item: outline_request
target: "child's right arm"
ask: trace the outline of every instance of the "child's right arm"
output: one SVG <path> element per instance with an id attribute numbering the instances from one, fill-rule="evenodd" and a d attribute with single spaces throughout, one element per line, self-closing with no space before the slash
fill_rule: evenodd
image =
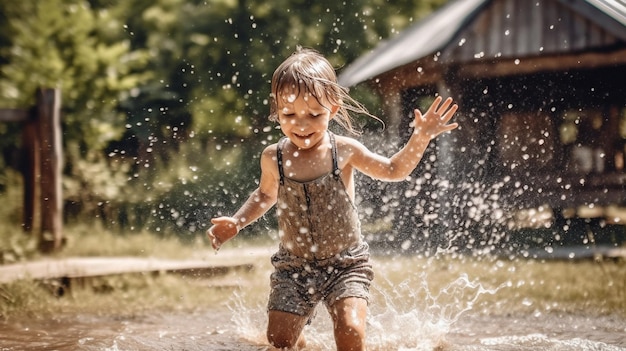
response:
<path id="1" fill-rule="evenodd" d="M 371 178 L 388 181 L 400 181 L 405 179 L 415 168 L 420 161 L 430 141 L 439 135 L 457 128 L 458 123 L 449 123 L 458 108 L 451 98 L 444 100 L 438 95 L 424 115 L 415 108 L 414 130 L 408 141 L 399 151 L 389 158 L 369 151 L 365 146 L 353 140 L 347 139 L 351 144 L 349 148 L 349 164 Z"/>
<path id="2" fill-rule="evenodd" d="M 261 155 L 261 174 L 258 188 L 253 192 L 239 210 L 231 217 L 218 217 L 211 220 L 212 225 L 207 232 L 209 238 L 214 249 L 218 250 L 223 243 L 232 238 L 242 229 L 246 226 L 255 221 L 269 210 L 277 202 L 278 184 L 278 171 L 276 157 L 276 146 L 273 145 L 266 148 Z"/>

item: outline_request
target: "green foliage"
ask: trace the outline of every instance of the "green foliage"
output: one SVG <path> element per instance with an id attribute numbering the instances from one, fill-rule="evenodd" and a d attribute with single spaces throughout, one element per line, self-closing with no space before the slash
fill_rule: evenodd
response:
<path id="1" fill-rule="evenodd" d="M 8 168 L 3 174 L 0 174 L 0 187 L 6 190 L 0 193 L 0 203 L 4 204 L 0 208 L 0 240 L 0 264 L 12 263 L 34 257 L 37 253 L 37 242 L 33 236 L 24 233 L 21 225 L 22 221 L 22 208 L 21 203 L 23 195 L 22 188 L 22 180 L 18 173 Z"/>
<path id="2" fill-rule="evenodd" d="M 57 254 L 57 258 L 74 257 L 124 257 L 128 256 L 141 257 L 155 257 L 173 259 L 187 259 L 199 250 L 206 250 L 207 246 L 202 241 L 181 243 L 181 239 L 173 235 L 167 236 L 159 236 L 147 231 L 131 231 L 109 230 L 94 220 L 92 223 L 84 224 L 69 225 L 66 229 L 68 239 L 63 251 Z"/>
<path id="3" fill-rule="evenodd" d="M 270 78 L 276 66 L 299 45 L 319 49 L 339 70 L 386 38 L 393 35 L 442 4 L 446 0 L 414 1 L 357 0 L 349 3 L 326 0 L 312 3 L 300 0 L 132 0 L 26 0 L 0 2 L 0 107 L 26 107 L 32 105 L 35 89 L 42 86 L 59 87 L 62 91 L 64 143 L 65 148 L 64 189 L 69 219 L 95 216 L 107 226 L 138 230 L 148 228 L 162 232 L 172 230 L 183 235 L 199 233 L 211 215 L 228 213 L 238 206 L 255 186 L 258 175 L 258 155 L 263 147 L 277 138 L 279 131 L 267 121 Z M 6 155 L 19 147 L 19 125 L 0 125 L 3 134 L 0 147 Z M 360 87 L 355 94 L 376 113 L 378 101 L 367 89 Z M 0 165 L 0 175 L 6 166 L 16 166 L 15 158 Z"/>
<path id="4" fill-rule="evenodd" d="M 6 320 L 10 316 L 21 315 L 25 315 L 29 316 L 30 312 L 35 309 L 39 311 L 47 309 L 46 305 L 54 302 L 54 297 L 46 289 L 39 285 L 30 281 L 25 280 L 21 280 L 10 284 L 0 285 L 0 318 Z"/>
<path id="5" fill-rule="evenodd" d="M 0 244 L 0 264 L 14 263 L 35 257 L 37 254 L 38 244 L 34 237 L 23 233 L 20 227 L 14 226 L 2 225 L 0 228 L 2 241 Z"/>
<path id="6" fill-rule="evenodd" d="M 9 63 L 2 66 L 0 72 L 0 104 L 6 106 L 23 107 L 32 105 L 36 90 L 41 87 L 61 88 L 62 94 L 64 131 L 67 138 L 77 140 L 88 150 L 101 151 L 107 143 L 119 137 L 123 128 L 119 113 L 115 111 L 122 95 L 149 77 L 149 72 L 133 73 L 137 69 L 142 68 L 146 61 L 145 54 L 139 51 L 130 51 L 129 42 L 120 37 L 108 38 L 98 36 L 102 27 L 110 27 L 111 18 L 99 15 L 87 2 L 78 0 L 70 1 L 54 0 L 42 2 L 33 0 L 20 2 L 3 2 L 3 11 L 7 12 L 8 22 L 4 27 L 11 33 L 11 45 L 3 48 L 0 54 Z"/>

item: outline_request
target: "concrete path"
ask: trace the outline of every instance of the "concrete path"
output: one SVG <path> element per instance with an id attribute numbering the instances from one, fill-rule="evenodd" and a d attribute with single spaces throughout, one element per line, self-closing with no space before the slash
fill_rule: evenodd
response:
<path id="1" fill-rule="evenodd" d="M 0 265 L 0 284 L 8 283 L 21 279 L 44 280 L 86 278 L 112 275 L 138 273 L 155 273 L 166 272 L 198 277 L 209 277 L 222 274 L 235 269 L 252 270 L 259 259 L 269 259 L 270 254 L 270 248 L 235 248 L 221 251 L 216 255 L 207 251 L 207 255 L 201 259 L 172 260 L 168 259 L 132 257 L 81 257 L 57 259 L 50 258 L 4 265 Z"/>
<path id="2" fill-rule="evenodd" d="M 262 260 L 268 261 L 275 247 L 251 247 L 249 248 L 234 248 L 224 249 L 217 254 L 207 251 L 206 255 L 200 258 L 177 260 L 154 258 L 128 257 L 91 257 L 54 259 L 50 258 L 4 265 L 0 265 L 0 284 L 4 284 L 21 279 L 44 280 L 67 279 L 76 279 L 134 273 L 174 273 L 201 278 L 206 278 L 224 274 L 233 270 L 250 270 Z M 610 246 L 566 246 L 564 247 L 530 249 L 519 253 L 520 257 L 532 259 L 563 260 L 598 259 L 626 259 L 626 248 Z"/>

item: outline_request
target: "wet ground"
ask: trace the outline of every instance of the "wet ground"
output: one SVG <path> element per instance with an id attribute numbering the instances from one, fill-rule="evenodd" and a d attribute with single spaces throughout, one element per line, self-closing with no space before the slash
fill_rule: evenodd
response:
<path id="1" fill-rule="evenodd" d="M 57 350 L 61 351 L 80 350 L 230 350 L 253 351 L 268 350 L 263 337 L 263 313 L 259 311 L 243 311 L 247 316 L 237 316 L 228 307 L 189 313 L 171 312 L 129 317 L 81 315 L 77 316 L 64 316 L 51 320 L 26 321 L 0 325 L 0 351 L 29 350 Z M 419 321 L 411 316 L 396 316 L 405 320 L 401 328 L 391 327 L 396 322 L 390 322 L 390 329 L 380 329 L 378 323 L 384 323 L 388 316 L 374 316 L 370 326 L 368 342 L 370 350 L 577 350 L 626 350 L 626 321 L 616 317 L 588 317 L 577 315 L 539 315 L 495 316 L 469 314 L 451 326 L 432 324 L 427 321 Z M 329 326 L 320 318 L 306 332 L 310 350 L 333 350 Z"/>
<path id="2" fill-rule="evenodd" d="M 545 289 L 540 280 L 533 282 L 520 271 L 532 264 L 525 262 L 477 265 L 491 269 L 482 281 L 468 279 L 465 273 L 477 268 L 471 261 L 432 261 L 399 256 L 374 259 L 378 275 L 372 288 L 367 344 L 369 351 L 407 350 L 470 350 L 474 351 L 581 350 L 626 351 L 626 318 L 623 313 L 590 313 L 584 301 L 580 301 L 581 310 L 551 308 L 559 304 L 546 304 L 519 295 L 520 291 L 490 280 L 498 274 L 504 274 L 514 287 L 532 283 L 539 289 Z M 269 350 L 263 333 L 267 320 L 264 304 L 267 294 L 267 280 L 270 268 L 267 263 L 271 250 L 239 251 L 210 255 L 210 259 L 225 262 L 241 262 L 242 257 L 252 258 L 256 263 L 253 275 L 254 284 L 238 284 L 239 288 L 233 288 L 230 300 L 215 306 L 199 308 L 193 311 L 150 310 L 139 313 L 121 314 L 62 314 L 54 318 L 14 319 L 0 324 L 0 351 L 36 350 L 57 351 L 91 350 L 96 351 L 167 350 L 254 351 Z M 311 351 L 334 350 L 332 330 L 326 310 L 320 309 L 305 333 Z M 591 265 L 592 274 L 600 274 L 600 269 Z M 565 270 L 556 274 L 572 276 L 572 271 Z M 542 263 L 534 263 L 537 270 Z"/>

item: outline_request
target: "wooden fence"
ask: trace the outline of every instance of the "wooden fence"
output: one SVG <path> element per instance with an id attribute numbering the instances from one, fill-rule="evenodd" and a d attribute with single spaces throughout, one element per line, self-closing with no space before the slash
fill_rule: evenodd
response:
<path id="1" fill-rule="evenodd" d="M 22 148 L 25 159 L 23 172 L 24 182 L 23 225 L 24 230 L 29 233 L 37 229 L 39 238 L 39 249 L 43 252 L 51 252 L 60 249 L 64 240 L 63 234 L 62 195 L 62 137 L 60 119 L 61 95 L 59 89 L 38 89 L 36 96 L 36 105 L 29 109 L 0 109 L 0 123 L 7 122 L 19 122 L 23 124 L 22 133 Z M 40 221 L 40 226 L 35 226 L 37 217 Z"/>

